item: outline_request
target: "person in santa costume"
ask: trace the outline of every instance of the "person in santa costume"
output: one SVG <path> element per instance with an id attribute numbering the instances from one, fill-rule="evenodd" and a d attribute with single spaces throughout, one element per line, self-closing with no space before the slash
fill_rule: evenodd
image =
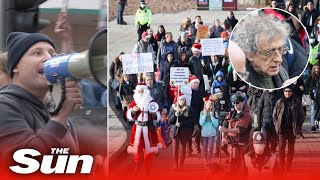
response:
<path id="1" fill-rule="evenodd" d="M 150 95 L 150 92 L 146 84 L 139 84 L 136 86 L 135 93 L 133 96 L 134 100 L 130 104 L 126 114 L 129 121 L 134 121 L 130 137 L 130 143 L 127 149 L 127 152 L 134 155 L 135 168 L 134 173 L 138 173 L 142 161 L 144 160 L 144 164 L 147 174 L 149 174 L 151 169 L 152 161 L 154 154 L 158 152 L 162 145 L 159 143 L 155 126 L 154 121 L 158 122 L 161 116 L 159 111 L 157 107 L 158 105 L 153 99 Z"/>

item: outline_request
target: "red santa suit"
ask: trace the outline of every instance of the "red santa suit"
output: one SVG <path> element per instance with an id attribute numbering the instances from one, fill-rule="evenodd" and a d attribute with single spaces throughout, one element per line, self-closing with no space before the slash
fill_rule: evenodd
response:
<path id="1" fill-rule="evenodd" d="M 133 154 L 141 154 L 144 149 L 144 154 L 157 153 L 162 146 L 161 143 L 159 143 L 158 139 L 155 125 L 153 123 L 152 115 L 148 110 L 148 106 L 150 102 L 154 102 L 151 96 L 148 96 L 146 103 L 142 106 L 138 106 L 138 105 L 135 100 L 131 102 L 128 109 L 126 114 L 128 119 L 130 120 L 134 120 L 135 122 L 132 128 L 131 134 L 130 137 L 130 143 L 127 149 L 127 152 Z M 154 114 L 156 115 L 156 119 L 154 119 L 158 122 L 161 117 L 159 110 Z M 134 112 L 132 108 L 136 106 L 140 108 L 137 112 Z M 135 159 L 140 159 L 140 157 L 136 157 Z"/>

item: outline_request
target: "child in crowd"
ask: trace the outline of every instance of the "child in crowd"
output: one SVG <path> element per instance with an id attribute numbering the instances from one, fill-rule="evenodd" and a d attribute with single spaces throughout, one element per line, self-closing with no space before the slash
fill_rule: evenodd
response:
<path id="1" fill-rule="evenodd" d="M 212 164 L 213 154 L 213 150 L 215 141 L 215 137 L 217 133 L 216 131 L 219 124 L 218 120 L 215 116 L 214 114 L 215 112 L 213 106 L 213 101 L 210 100 L 209 97 L 205 97 L 207 98 L 204 98 L 205 105 L 203 110 L 201 111 L 200 115 L 199 124 L 200 124 L 202 128 L 201 133 L 201 140 L 202 150 L 204 158 L 204 163 L 207 168 L 210 168 Z"/>

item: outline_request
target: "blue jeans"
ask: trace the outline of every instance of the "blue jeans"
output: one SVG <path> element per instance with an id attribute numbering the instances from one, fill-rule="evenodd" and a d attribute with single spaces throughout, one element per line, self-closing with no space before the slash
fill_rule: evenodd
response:
<path id="1" fill-rule="evenodd" d="M 123 18 L 123 14 L 125 7 L 125 3 L 118 3 L 118 10 L 117 19 L 117 23 L 120 24 L 124 22 Z"/>
<path id="2" fill-rule="evenodd" d="M 215 136 L 210 136 L 212 137 L 201 137 L 201 141 L 202 145 L 203 155 L 205 159 L 207 164 L 210 165 L 213 157 L 213 151 L 215 139 Z"/>
<path id="3" fill-rule="evenodd" d="M 315 113 L 316 113 L 314 109 L 314 103 L 313 101 L 311 107 L 310 105 L 311 113 L 311 127 L 315 126 Z"/>
<path id="4" fill-rule="evenodd" d="M 106 89 L 101 86 L 98 84 L 97 84 L 84 79 L 80 81 L 80 83 L 82 87 L 82 93 L 83 103 L 82 103 L 84 107 L 102 107 L 102 103 L 101 102 L 102 96 L 106 96 L 102 98 L 105 100 L 104 105 L 106 105 L 106 100 L 107 96 Z"/>

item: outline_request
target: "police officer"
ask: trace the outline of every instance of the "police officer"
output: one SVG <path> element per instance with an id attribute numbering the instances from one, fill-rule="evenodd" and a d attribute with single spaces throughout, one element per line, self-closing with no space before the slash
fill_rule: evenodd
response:
<path id="1" fill-rule="evenodd" d="M 152 13 L 150 9 L 146 7 L 146 4 L 144 0 L 141 0 L 140 2 L 140 6 L 136 13 L 135 22 L 135 26 L 139 29 L 137 30 L 138 36 L 138 42 L 141 38 L 142 33 L 146 31 L 150 26 L 152 21 Z"/>

